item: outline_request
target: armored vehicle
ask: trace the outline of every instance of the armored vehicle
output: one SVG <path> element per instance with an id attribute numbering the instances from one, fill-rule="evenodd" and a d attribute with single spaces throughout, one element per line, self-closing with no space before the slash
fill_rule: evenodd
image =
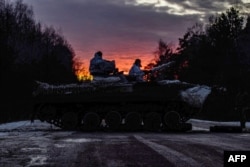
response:
<path id="1" fill-rule="evenodd" d="M 34 99 L 34 104 L 35 116 L 42 121 L 45 121 L 63 129 L 89 131 L 98 130 L 119 131 L 123 130 L 130 131 L 139 131 L 143 130 L 152 131 L 186 131 L 192 129 L 192 125 L 186 122 L 194 115 L 198 113 L 202 108 L 203 104 L 211 91 L 210 87 L 202 85 L 196 85 L 175 80 L 166 80 L 150 82 L 134 82 L 122 83 L 116 80 L 116 77 L 110 77 L 107 79 L 96 79 L 90 82 L 59 85 L 53 85 L 37 81 L 37 86 L 33 93 Z"/>

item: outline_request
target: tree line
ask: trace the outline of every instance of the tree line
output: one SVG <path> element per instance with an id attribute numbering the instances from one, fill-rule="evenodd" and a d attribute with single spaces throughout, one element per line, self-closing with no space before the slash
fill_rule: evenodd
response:
<path id="1" fill-rule="evenodd" d="M 196 23 L 193 27 L 189 28 L 182 38 L 179 38 L 179 45 L 176 51 L 174 51 L 170 44 L 160 40 L 158 46 L 158 48 L 155 53 L 156 59 L 154 63 L 147 65 L 150 66 L 156 66 L 171 61 L 176 61 L 175 65 L 170 69 L 163 72 L 162 77 L 169 78 L 176 78 L 193 83 L 224 86 L 233 91 L 243 87 L 249 89 L 248 85 L 249 81 L 250 54 L 249 50 L 250 42 L 250 17 L 245 19 L 236 8 L 230 7 L 226 12 L 210 17 L 207 24 Z"/>
<path id="2" fill-rule="evenodd" d="M 3 79 L 2 81 L 10 79 L 10 76 L 17 75 L 34 79 L 42 80 L 48 82 L 65 82 L 71 80 L 75 77 L 73 68 L 73 59 L 75 55 L 73 49 L 63 36 L 52 27 L 45 26 L 43 27 L 41 23 L 35 21 L 32 8 L 22 2 L 22 0 L 19 0 L 14 3 L 8 2 L 10 1 L 0 0 L 0 31 L 1 71 Z"/>
<path id="3" fill-rule="evenodd" d="M 1 73 L 1 99 L 5 99 L 1 103 L 1 112 L 3 107 L 6 112 L 14 110 L 15 104 L 26 106 L 22 104 L 27 102 L 31 95 L 34 81 L 38 80 L 50 83 L 60 83 L 75 82 L 76 78 L 74 70 L 74 60 L 75 54 L 71 46 L 62 35 L 62 33 L 51 26 L 46 26 L 39 22 L 35 22 L 33 11 L 31 7 L 25 4 L 20 0 L 13 2 L 4 0 L 0 0 L 0 55 L 1 61 L 0 65 Z"/>
<path id="4" fill-rule="evenodd" d="M 196 23 L 193 27 L 188 28 L 186 33 L 179 40 L 179 46 L 175 51 L 169 42 L 167 43 L 161 40 L 159 41 L 157 49 L 155 53 L 155 62 L 148 65 L 148 68 L 169 62 L 174 60 L 175 64 L 170 68 L 162 71 L 158 74 L 160 79 L 178 79 L 182 81 L 198 84 L 202 84 L 210 86 L 214 89 L 204 104 L 202 112 L 196 116 L 199 117 L 197 118 L 215 120 L 240 120 L 240 115 L 239 111 L 235 110 L 237 98 L 240 92 L 246 92 L 250 93 L 250 21 L 250 16 L 243 17 L 238 10 L 232 7 L 225 12 L 210 17 L 207 24 Z M 244 100 L 249 101 L 250 99 L 246 99 Z M 250 115 L 248 114 L 248 120 Z"/>

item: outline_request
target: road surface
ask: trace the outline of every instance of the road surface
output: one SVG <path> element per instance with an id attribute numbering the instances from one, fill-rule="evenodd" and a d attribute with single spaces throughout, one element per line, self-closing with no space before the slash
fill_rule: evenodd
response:
<path id="1" fill-rule="evenodd" d="M 246 150 L 250 151 L 250 133 L 217 133 L 209 132 L 209 127 L 212 123 L 197 121 L 193 123 L 194 127 L 192 131 L 183 133 L 134 132 L 90 132 L 64 131 L 36 121 L 32 124 L 26 122 L 22 122 L 14 126 L 0 126 L 0 166 L 3 167 L 43 166 L 62 167 L 152 167 L 215 167 L 223 167 L 223 156 L 224 150 L 230 150 L 234 151 L 241 150 Z"/>

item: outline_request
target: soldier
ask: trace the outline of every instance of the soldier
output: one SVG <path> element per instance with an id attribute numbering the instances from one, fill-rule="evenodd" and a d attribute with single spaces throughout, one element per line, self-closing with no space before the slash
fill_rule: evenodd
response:
<path id="1" fill-rule="evenodd" d="M 115 61 L 113 60 L 114 61 L 109 61 L 102 58 L 102 53 L 103 52 L 99 51 L 95 53 L 94 58 L 91 59 L 89 69 L 91 75 L 96 76 L 106 76 L 110 74 L 111 73 L 115 72 Z"/>
<path id="2" fill-rule="evenodd" d="M 141 65 L 141 61 L 140 59 L 136 59 L 134 63 L 129 72 L 129 76 L 137 78 L 136 79 L 136 81 L 142 82 L 144 81 L 143 78 L 143 76 L 146 74 L 140 69 Z"/>
<path id="3" fill-rule="evenodd" d="M 114 76 L 119 77 L 119 80 L 124 83 L 127 83 L 127 80 L 123 74 L 123 71 L 118 72 L 118 68 L 115 67 L 115 62 L 113 59 L 112 61 L 106 60 L 102 58 L 102 53 L 103 52 L 99 51 L 95 53 L 94 58 L 91 59 L 90 62 L 89 70 L 91 75 L 93 75 L 94 78 L 98 76 L 98 77 L 102 77 L 106 78 L 107 77 Z"/>

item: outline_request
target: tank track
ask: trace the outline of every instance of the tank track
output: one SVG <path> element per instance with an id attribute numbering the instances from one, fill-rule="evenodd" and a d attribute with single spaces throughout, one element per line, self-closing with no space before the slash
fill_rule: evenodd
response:
<path id="1" fill-rule="evenodd" d="M 187 131 L 192 130 L 192 125 L 185 122 L 192 116 L 193 110 L 198 110 L 194 108 L 191 108 L 183 103 L 179 102 L 172 102 L 167 105 L 151 104 L 130 104 L 114 105 L 112 106 L 103 104 L 103 105 L 87 107 L 83 105 L 79 104 L 62 104 L 44 104 L 37 107 L 36 115 L 40 121 L 44 121 L 66 130 L 93 131 L 152 131 L 156 132 L 165 131 Z"/>

